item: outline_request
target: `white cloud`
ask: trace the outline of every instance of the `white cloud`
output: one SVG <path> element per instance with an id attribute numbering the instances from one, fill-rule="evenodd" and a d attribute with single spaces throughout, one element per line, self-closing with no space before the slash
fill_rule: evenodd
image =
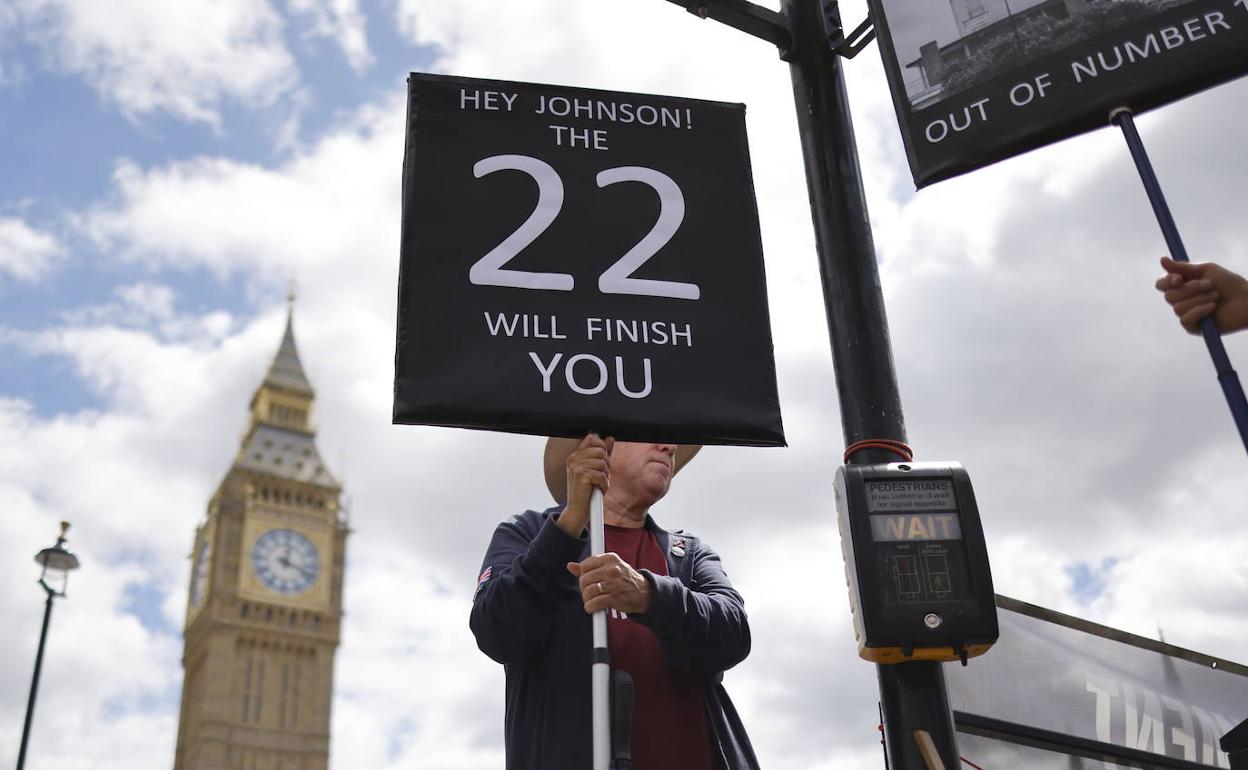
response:
<path id="1" fill-rule="evenodd" d="M 381 108 L 367 108 L 359 119 L 278 168 L 271 169 L 220 159 L 199 159 L 145 171 L 130 163 L 121 163 L 116 172 L 117 200 L 95 209 L 85 222 L 86 231 L 102 249 L 116 249 L 125 257 L 163 268 L 174 264 L 204 266 L 222 275 L 237 270 L 258 270 L 283 283 L 295 272 L 303 283 L 305 271 L 340 271 L 346 281 L 341 285 L 358 291 L 382 281 L 397 253 L 399 169 L 402 151 L 402 106 L 397 99 Z M 304 282 L 314 292 L 320 286 L 315 280 Z"/>
<path id="2" fill-rule="evenodd" d="M 176 295 L 170 287 L 152 282 L 117 286 L 112 292 L 117 300 L 102 304 L 77 307 L 61 312 L 61 318 L 65 323 L 73 326 L 100 325 L 112 325 L 128 327 L 143 327 L 156 322 L 173 320 Z"/>
<path id="3" fill-rule="evenodd" d="M 131 308 L 142 317 L 166 320 L 172 317 L 175 295 L 172 289 L 167 286 L 148 283 L 140 283 L 116 287 L 115 293 L 127 307 Z"/>
<path id="4" fill-rule="evenodd" d="M 0 6 L 0 31 L 7 32 L 17 26 L 18 20 L 16 9 L 11 6 L 11 5 Z M 0 65 L 0 74 L 4 68 Z M 0 84 L 4 80 L 0 78 Z"/>
<path id="5" fill-rule="evenodd" d="M 64 252 L 64 248 L 54 236 L 34 229 L 18 218 L 0 217 L 0 274 L 7 273 L 12 277 L 22 282 L 34 282 L 42 278 L 50 272 Z"/>
<path id="6" fill-rule="evenodd" d="M 32 756 L 57 757 L 68 767 L 123 768 L 169 766 L 176 722 L 181 639 L 161 629 L 180 627 L 188 568 L 186 557 L 195 521 L 200 517 L 212 484 L 228 459 L 234 432 L 201 420 L 220 409 L 212 405 L 223 397 L 236 407 L 230 424 L 240 425 L 237 407 L 249 383 L 233 382 L 229 362 L 240 345 L 239 339 L 208 352 L 187 342 L 163 345 L 138 332 L 95 325 L 4 335 L 17 338 L 28 353 L 65 356 L 85 383 L 103 397 L 107 409 L 44 418 L 19 401 L 0 400 L 0 499 L 9 513 L 0 522 L 9 552 L 0 562 L 0 578 L 22 590 L 4 591 L 0 611 L 8 620 L 0 630 L 0 646 L 15 652 L 0 670 L 0 685 L 11 697 L 0 698 L 0 713 L 9 723 L 20 724 L 43 598 L 34 582 L 37 568 L 30 556 L 53 541 L 58 519 L 71 520 L 70 546 L 82 560 L 82 569 L 71 576 L 68 600 L 58 601 L 51 627 L 31 750 Z M 145 608 L 135 607 L 135 590 L 155 603 Z M 16 746 L 0 744 L 0 754 L 12 759 Z"/>
<path id="7" fill-rule="evenodd" d="M 268 106 L 292 89 L 299 79 L 295 64 L 282 39 L 283 21 L 268 3 L 245 0 L 184 0 L 174 4 L 127 0 L 107 3 L 73 2 L 69 0 L 18 0 L 16 6 L 24 21 L 29 39 L 41 48 L 51 65 L 64 72 L 78 75 L 131 119 L 162 112 L 183 120 L 220 125 L 220 109 L 228 99 L 249 106 Z"/>
<path id="8" fill-rule="evenodd" d="M 375 60 L 369 49 L 366 31 L 366 20 L 359 7 L 358 0 L 287 0 L 287 6 L 292 13 L 306 16 L 312 26 L 312 34 L 318 37 L 332 38 L 337 44 L 350 65 L 357 73 L 364 72 Z"/>

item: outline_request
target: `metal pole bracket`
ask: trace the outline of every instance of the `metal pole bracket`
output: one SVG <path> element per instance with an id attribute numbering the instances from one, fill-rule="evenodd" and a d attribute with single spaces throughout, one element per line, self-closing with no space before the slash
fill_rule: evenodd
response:
<path id="1" fill-rule="evenodd" d="M 829 44 L 832 51 L 843 58 L 851 59 L 870 44 L 875 37 L 873 21 L 869 16 L 852 31 L 849 36 L 845 36 L 837 18 L 837 24 L 834 28 L 835 32 L 829 36 Z"/>
<path id="2" fill-rule="evenodd" d="M 784 53 L 791 47 L 791 34 L 788 20 L 781 14 L 746 0 L 669 0 L 702 19 L 712 19 L 774 44 Z"/>

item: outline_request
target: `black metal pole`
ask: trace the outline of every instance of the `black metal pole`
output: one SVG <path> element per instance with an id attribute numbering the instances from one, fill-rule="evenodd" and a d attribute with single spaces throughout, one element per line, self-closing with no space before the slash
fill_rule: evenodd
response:
<path id="1" fill-rule="evenodd" d="M 788 17 L 793 43 L 786 57 L 790 65 L 820 266 L 845 441 L 847 445 L 866 439 L 906 440 L 904 421 L 893 362 L 886 315 L 840 58 L 829 46 L 829 36 L 842 31 L 837 7 L 822 0 L 783 0 L 782 13 Z M 894 770 L 927 770 L 914 733 L 923 729 L 931 736 L 947 768 L 957 768 L 959 760 L 942 670 L 934 661 L 877 666 L 888 764 Z M 870 449 L 858 452 L 850 462 L 885 462 L 897 459 L 886 451 Z"/>
<path id="2" fill-rule="evenodd" d="M 784 11 L 790 16 L 794 40 L 789 57 L 809 194 L 846 445 L 868 437 L 905 441 L 904 421 L 893 364 L 887 321 L 840 58 L 830 49 L 823 20 L 824 0 L 783 0 Z M 891 460 L 892 456 L 881 452 L 872 461 L 879 462 Z"/>
<path id="3" fill-rule="evenodd" d="M 37 691 L 52 607 L 55 594 L 44 586 L 47 596 L 41 632 L 32 679 L 17 762 L 16 770 L 23 770 L 33 715 Z"/>
<path id="4" fill-rule="evenodd" d="M 1182 262 L 1190 261 L 1174 220 L 1139 134 L 1135 127 L 1131 111 L 1124 107 L 1111 113 L 1110 119 L 1121 128 L 1165 240 L 1174 260 Z M 1201 332 L 1214 364 L 1220 384 L 1246 451 L 1248 451 L 1248 401 L 1238 377 L 1231 364 L 1213 318 L 1208 316 L 1199 323 Z"/>

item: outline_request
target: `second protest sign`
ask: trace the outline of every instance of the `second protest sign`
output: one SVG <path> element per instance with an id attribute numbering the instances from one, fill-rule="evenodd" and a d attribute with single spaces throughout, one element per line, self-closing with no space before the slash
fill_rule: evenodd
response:
<path id="1" fill-rule="evenodd" d="M 1248 0 L 934 0 L 920 4 L 909 0 L 869 0 L 915 184 L 921 187 L 1110 123 L 1110 113 L 1120 107 L 1140 113 L 1248 73 Z"/>

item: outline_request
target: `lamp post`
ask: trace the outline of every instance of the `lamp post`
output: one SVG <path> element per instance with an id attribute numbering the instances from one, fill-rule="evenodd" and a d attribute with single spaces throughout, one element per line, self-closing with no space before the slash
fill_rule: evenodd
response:
<path id="1" fill-rule="evenodd" d="M 65 597 L 69 572 L 78 569 L 80 565 L 77 557 L 65 548 L 66 534 L 69 527 L 69 522 L 62 521 L 60 534 L 55 544 L 40 551 L 35 557 L 35 561 L 43 567 L 38 583 L 46 592 L 46 601 L 41 633 L 36 658 L 17 763 L 17 770 L 23 770 L 35 703 L 53 600 L 57 597 Z"/>
<path id="2" fill-rule="evenodd" d="M 1021 53 L 1022 42 L 1019 35 L 1017 21 L 1014 14 L 1009 5 L 1009 0 L 1004 0 L 1006 14 L 1011 23 L 1014 39 L 1019 50 L 1015 53 Z"/>

